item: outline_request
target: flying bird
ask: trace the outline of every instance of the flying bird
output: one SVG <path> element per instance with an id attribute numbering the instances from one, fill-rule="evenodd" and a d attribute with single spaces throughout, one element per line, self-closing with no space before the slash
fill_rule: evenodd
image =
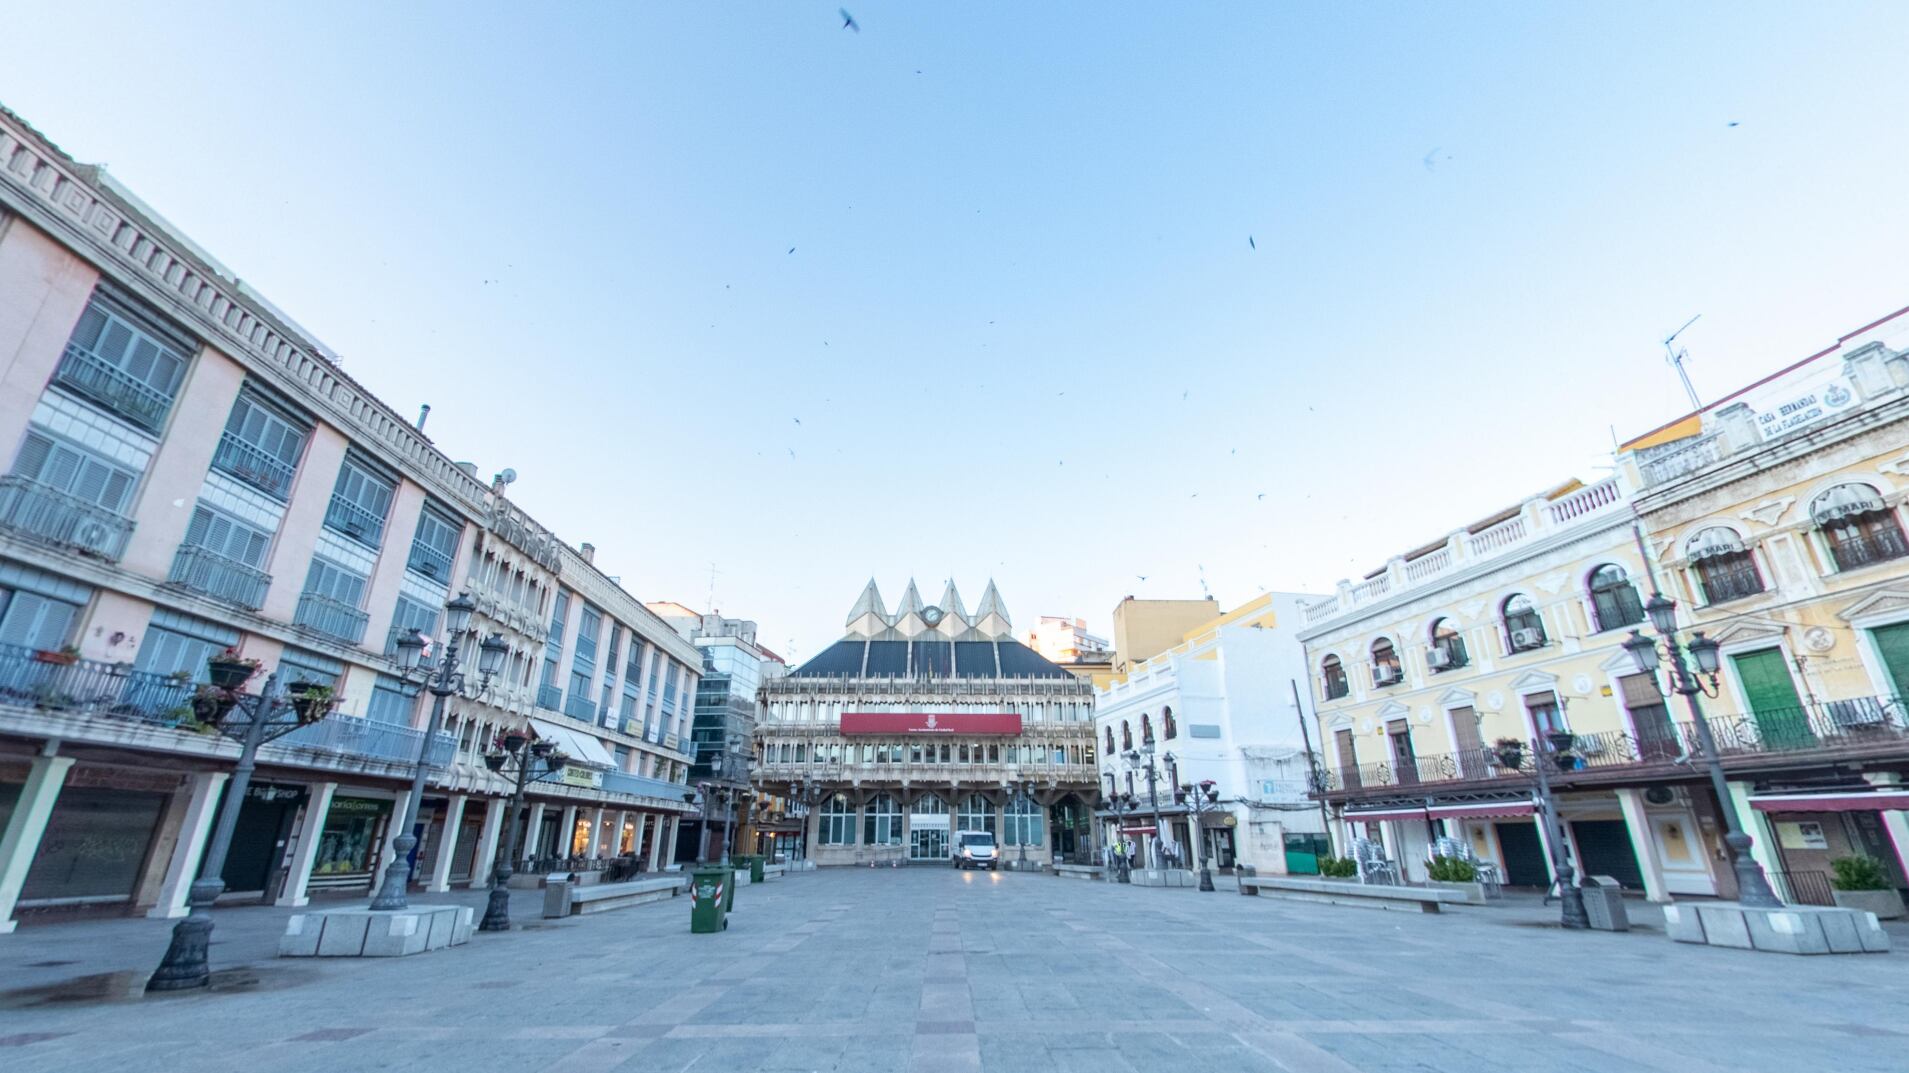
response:
<path id="1" fill-rule="evenodd" d="M 790 457 L 795 459 L 796 454 L 791 447 L 787 451 Z"/>
<path id="2" fill-rule="evenodd" d="M 1256 251 L 1256 242 L 1253 236 L 1249 234 L 1249 247 Z"/>
<path id="3" fill-rule="evenodd" d="M 796 247 L 790 247 L 787 252 L 787 253 L 792 255 L 795 251 Z"/>
<path id="4" fill-rule="evenodd" d="M 797 425 L 801 425 L 802 423 L 799 417 L 797 418 L 793 418 L 794 423 Z"/>
<path id="5" fill-rule="evenodd" d="M 1183 390 L 1182 396 L 1182 400 L 1184 401 L 1187 399 L 1189 391 Z"/>
<path id="6" fill-rule="evenodd" d="M 1138 579 L 1144 582 L 1148 579 L 1146 575 L 1137 575 Z"/>
<path id="7" fill-rule="evenodd" d="M 1727 125 L 1728 127 L 1733 128 L 1737 127 L 1740 125 L 1739 121 L 1730 121 Z"/>
<path id="8" fill-rule="evenodd" d="M 1255 498 L 1262 501 L 1265 497 L 1265 493 L 1259 493 Z"/>
<path id="9" fill-rule="evenodd" d="M 859 34 L 860 30 L 859 24 L 849 12 L 844 8 L 837 8 L 843 19 L 842 28 L 852 30 Z"/>

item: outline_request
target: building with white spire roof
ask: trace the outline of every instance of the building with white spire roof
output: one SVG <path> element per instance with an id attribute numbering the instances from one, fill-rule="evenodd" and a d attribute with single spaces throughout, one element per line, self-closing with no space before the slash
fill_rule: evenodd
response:
<path id="1" fill-rule="evenodd" d="M 1008 866 L 1094 858 L 1092 814 L 1098 795 L 1091 686 L 1017 640 L 1005 605 L 991 579 L 975 612 L 969 613 L 952 578 L 936 604 L 925 604 L 913 578 L 890 614 L 872 578 L 848 613 L 844 637 L 782 678 L 763 682 L 754 781 L 768 793 L 810 803 L 803 849 L 818 865 L 948 863 L 963 832 L 991 834 Z"/>

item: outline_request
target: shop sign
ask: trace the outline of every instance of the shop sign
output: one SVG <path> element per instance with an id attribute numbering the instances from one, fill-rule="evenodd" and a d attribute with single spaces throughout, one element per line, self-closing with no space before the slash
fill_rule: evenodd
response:
<path id="1" fill-rule="evenodd" d="M 255 783 L 247 786 L 246 799 L 265 802 L 289 801 L 301 798 L 306 794 L 302 787 L 265 783 Z"/>
<path id="2" fill-rule="evenodd" d="M 602 780 L 601 772 L 574 764 L 569 764 L 564 768 L 559 781 L 567 785 L 590 788 L 600 788 Z"/>
<path id="3" fill-rule="evenodd" d="M 882 712 L 878 713 L 842 713 L 840 731 L 844 735 L 902 734 L 914 735 L 955 734 L 1018 735 L 1022 732 L 1022 721 L 1019 713 L 933 713 Z"/>
<path id="4" fill-rule="evenodd" d="M 368 816 L 390 811 L 393 802 L 386 799 L 371 799 L 348 797 L 333 797 L 330 808 L 330 814 L 341 816 Z"/>
<path id="5" fill-rule="evenodd" d="M 1807 375 L 1770 385 L 1767 390 L 1749 394 L 1743 400 L 1755 413 L 1761 438 L 1767 441 L 1846 410 L 1856 403 L 1857 397 L 1848 380 L 1837 371 L 1833 365 Z"/>

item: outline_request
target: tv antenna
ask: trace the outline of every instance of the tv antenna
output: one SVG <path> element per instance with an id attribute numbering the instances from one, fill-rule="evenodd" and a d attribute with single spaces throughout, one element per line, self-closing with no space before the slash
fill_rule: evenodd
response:
<path id="1" fill-rule="evenodd" d="M 1701 317 L 1701 313 L 1692 318 L 1663 341 L 1666 349 L 1666 359 L 1676 370 L 1683 386 L 1690 400 L 1693 410 L 1700 410 L 1703 406 L 1685 367 L 1688 353 L 1686 348 L 1672 349 L 1671 344 Z"/>
<path id="2" fill-rule="evenodd" d="M 714 596 L 716 584 L 716 580 L 720 573 L 716 564 L 713 560 L 710 564 L 710 576 L 706 603 L 707 613 L 715 614 Z"/>

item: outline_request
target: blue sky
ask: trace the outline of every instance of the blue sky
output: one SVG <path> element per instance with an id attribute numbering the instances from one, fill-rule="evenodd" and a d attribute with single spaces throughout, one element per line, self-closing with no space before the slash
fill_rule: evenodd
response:
<path id="1" fill-rule="evenodd" d="M 952 573 L 972 605 L 993 575 L 1017 619 L 1079 613 L 1104 630 L 1120 597 L 1214 594 L 1229 607 L 1266 588 L 1313 592 L 1567 476 L 1598 477 L 1612 441 L 1687 410 L 1658 341 L 1693 314 L 1691 375 L 1711 399 L 1906 303 L 1903 124 L 1909 71 L 1879 44 L 1904 39 L 1909 7 L 1889 5 L 1132 5 L 852 3 L 862 33 L 841 30 L 835 3 L 133 5 L 71 0 L 8 13 L 0 98 L 80 159 L 98 162 L 329 345 L 400 413 L 432 403 L 429 431 L 453 457 L 520 471 L 516 498 L 645 598 L 705 604 L 714 562 L 716 604 L 802 656 L 828 642 L 869 574 L 893 601 L 912 573 L 932 600 Z"/>

